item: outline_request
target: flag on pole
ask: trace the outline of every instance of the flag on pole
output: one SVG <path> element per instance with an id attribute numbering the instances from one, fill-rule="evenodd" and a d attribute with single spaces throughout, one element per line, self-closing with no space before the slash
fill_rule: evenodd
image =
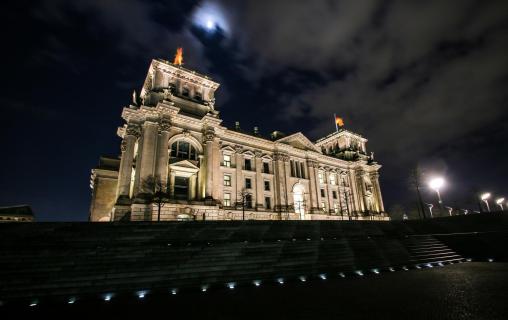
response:
<path id="1" fill-rule="evenodd" d="M 344 125 L 344 123 L 343 118 L 339 117 L 334 114 L 335 123 L 336 127 L 337 132 L 338 131 L 338 127 L 343 127 Z"/>

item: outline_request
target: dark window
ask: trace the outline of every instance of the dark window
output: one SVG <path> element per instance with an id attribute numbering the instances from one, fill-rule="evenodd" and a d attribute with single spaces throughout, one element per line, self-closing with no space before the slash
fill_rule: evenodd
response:
<path id="1" fill-rule="evenodd" d="M 248 194 L 245 197 L 245 206 L 248 208 L 252 208 L 252 195 Z"/>
<path id="2" fill-rule="evenodd" d="M 265 179 L 264 184 L 264 190 L 266 191 L 270 191 L 270 181 L 266 181 Z"/>
<path id="3" fill-rule="evenodd" d="M 263 172 L 265 173 L 269 173 L 269 166 L 268 162 L 263 162 Z"/>
<path id="4" fill-rule="evenodd" d="M 320 189 L 321 191 L 321 197 L 325 197 L 325 190 L 324 189 Z"/>
<path id="5" fill-rule="evenodd" d="M 190 92 L 188 88 L 183 88 L 182 91 L 182 95 L 187 97 L 189 96 L 189 92 Z"/>
<path id="6" fill-rule="evenodd" d="M 290 160 L 291 176 L 294 177 L 296 176 L 295 173 L 294 161 L 292 160 Z"/>
<path id="7" fill-rule="evenodd" d="M 333 199 L 337 199 L 337 192 L 336 191 L 332 191 Z"/>
<path id="8" fill-rule="evenodd" d="M 187 199 L 188 195 L 188 178 L 176 176 L 175 178 L 174 191 L 175 198 L 180 199 Z"/>
<path id="9" fill-rule="evenodd" d="M 251 165 L 251 159 L 246 159 L 245 158 L 244 163 L 245 170 L 252 170 Z"/>
<path id="10" fill-rule="evenodd" d="M 265 207 L 266 209 L 270 209 L 271 207 L 271 198 L 269 197 L 265 197 Z"/>
<path id="11" fill-rule="evenodd" d="M 247 189 L 251 189 L 252 187 L 251 183 L 251 179 L 250 178 L 246 178 L 245 181 L 245 188 Z"/>
<path id="12" fill-rule="evenodd" d="M 305 178 L 305 171 L 303 162 L 300 162 L 301 172 L 301 178 Z"/>
<path id="13" fill-rule="evenodd" d="M 300 178 L 301 177 L 300 162 L 296 161 L 295 160 L 296 172 L 296 176 Z"/>

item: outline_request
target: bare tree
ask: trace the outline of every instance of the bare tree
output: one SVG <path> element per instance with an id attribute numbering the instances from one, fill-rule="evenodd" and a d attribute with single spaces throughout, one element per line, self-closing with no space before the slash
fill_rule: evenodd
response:
<path id="1" fill-rule="evenodd" d="M 237 199 L 236 206 L 242 208 L 242 220 L 245 220 L 245 208 L 249 208 L 248 209 L 252 208 L 252 195 L 246 188 L 242 188 L 238 193 L 237 195 Z"/>
<path id="2" fill-rule="evenodd" d="M 166 204 L 169 199 L 168 193 L 164 190 L 165 186 L 163 182 L 160 177 L 161 176 L 156 176 L 150 175 L 142 181 L 142 189 L 146 199 L 153 203 L 157 204 L 158 210 L 157 221 L 160 221 L 161 213 L 161 208 Z"/>
<path id="3" fill-rule="evenodd" d="M 419 216 L 421 212 L 421 216 L 424 220 L 426 218 L 425 213 L 425 211 L 421 194 L 421 186 L 423 174 L 422 170 L 420 169 L 418 165 L 417 165 L 411 170 L 410 175 L 409 183 L 411 189 L 416 191 L 416 197 L 417 209 Z"/>

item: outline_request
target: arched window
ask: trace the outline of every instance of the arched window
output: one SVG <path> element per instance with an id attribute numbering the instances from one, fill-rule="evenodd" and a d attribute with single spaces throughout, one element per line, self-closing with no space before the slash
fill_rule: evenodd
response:
<path id="1" fill-rule="evenodd" d="M 177 141 L 175 141 L 171 146 L 171 157 L 174 158 L 192 160 L 197 160 L 197 152 L 194 146 L 188 142 L 181 140 Z"/>

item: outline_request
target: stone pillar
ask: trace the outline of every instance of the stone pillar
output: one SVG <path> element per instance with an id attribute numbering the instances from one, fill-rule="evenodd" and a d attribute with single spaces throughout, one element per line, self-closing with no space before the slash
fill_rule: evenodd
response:
<path id="1" fill-rule="evenodd" d="M 371 175 L 371 180 L 373 184 L 374 189 L 376 194 L 376 199 L 377 205 L 379 212 L 384 212 L 384 205 L 381 192 L 379 180 L 379 173 L 376 172 Z"/>
<path id="2" fill-rule="evenodd" d="M 170 181 L 169 185 L 170 191 L 170 198 L 173 199 L 174 199 L 175 193 L 175 179 L 176 173 L 173 171 L 171 171 L 170 174 Z"/>
<path id="3" fill-rule="evenodd" d="M 140 177 L 141 189 L 143 189 L 143 182 L 150 176 L 154 175 L 156 153 L 157 139 L 157 124 L 153 122 L 146 121 L 143 126 L 143 144 L 141 152 L 142 154 L 141 162 L 139 170 L 140 170 Z M 146 192 L 149 190 L 141 190 L 141 192 Z"/>
<path id="4" fill-rule="evenodd" d="M 235 178 L 236 194 L 234 195 L 235 203 L 241 201 L 241 199 L 237 199 L 240 193 L 245 187 L 245 183 L 243 175 L 243 157 L 242 153 L 243 149 L 241 146 L 235 146 L 235 172 L 236 170 Z"/>
<path id="5" fill-rule="evenodd" d="M 326 170 L 325 177 L 327 184 L 327 192 L 328 208 L 328 212 L 330 215 L 334 208 L 333 203 L 332 186 L 330 180 L 331 182 L 330 175 L 331 173 L 329 168 Z"/>
<path id="6" fill-rule="evenodd" d="M 135 144 L 137 139 L 140 135 L 140 126 L 131 124 L 126 128 L 126 132 L 123 140 L 121 146 L 122 153 L 119 171 L 119 175 L 117 189 L 117 201 L 119 197 L 124 198 L 129 198 L 131 179 Z"/>
<path id="7" fill-rule="evenodd" d="M 315 172 L 314 178 L 316 182 L 316 187 L 317 203 L 317 207 L 319 212 L 323 212 L 321 210 L 321 201 L 322 203 L 321 194 L 321 184 L 319 180 L 319 167 L 317 163 L 314 169 L 314 174 Z"/>
<path id="8" fill-rule="evenodd" d="M 275 184 L 274 189 L 276 192 L 277 197 L 276 202 L 278 207 L 277 210 L 286 211 L 287 201 L 286 182 L 285 169 L 284 160 L 288 158 L 288 156 L 277 152 L 274 156 L 274 176 Z"/>
<path id="9" fill-rule="evenodd" d="M 196 192 L 195 194 L 196 186 L 196 182 L 197 176 L 198 175 L 194 174 L 193 175 L 189 177 L 188 184 L 188 200 L 195 200 Z"/>
<path id="10" fill-rule="evenodd" d="M 264 180 L 262 172 L 262 157 L 261 159 L 262 153 L 258 151 L 254 154 L 256 155 L 255 159 L 256 181 L 256 209 L 261 210 L 263 210 L 264 204 Z"/>
<path id="11" fill-rule="evenodd" d="M 315 167 L 317 166 L 317 162 L 313 160 L 307 160 L 307 171 L 308 175 L 307 176 L 310 181 L 310 188 L 309 192 L 310 200 L 310 205 L 308 209 L 307 207 L 308 212 L 313 213 L 315 213 L 318 209 L 317 196 L 316 191 L 317 193 Z"/>
<path id="12" fill-rule="evenodd" d="M 359 193 L 356 176 L 355 175 L 355 170 L 351 169 L 348 176 L 349 182 L 350 191 L 352 207 L 350 212 L 354 215 L 352 216 L 356 216 L 358 215 L 358 211 L 361 210 L 360 204 Z"/>
<path id="13" fill-rule="evenodd" d="M 291 207 L 294 203 L 291 181 L 290 177 L 291 175 L 291 171 L 289 159 L 289 156 L 285 156 L 283 160 L 284 160 L 284 176 L 286 185 L 287 205 Z M 293 210 L 290 212 L 294 212 L 294 208 Z"/>
<path id="14" fill-rule="evenodd" d="M 206 170 L 205 199 L 213 199 L 213 159 L 213 142 L 215 135 L 214 129 L 209 127 L 205 129 L 204 136 L 205 148 L 206 156 L 205 160 L 206 164 Z"/>
<path id="15" fill-rule="evenodd" d="M 170 123 L 167 121 L 163 121 L 159 123 L 159 134 L 157 146 L 157 151 L 156 164 L 155 175 L 159 177 L 161 181 L 162 187 L 162 191 L 166 192 L 167 188 L 168 169 L 169 155 L 169 148 L 168 144 L 169 138 Z"/>

